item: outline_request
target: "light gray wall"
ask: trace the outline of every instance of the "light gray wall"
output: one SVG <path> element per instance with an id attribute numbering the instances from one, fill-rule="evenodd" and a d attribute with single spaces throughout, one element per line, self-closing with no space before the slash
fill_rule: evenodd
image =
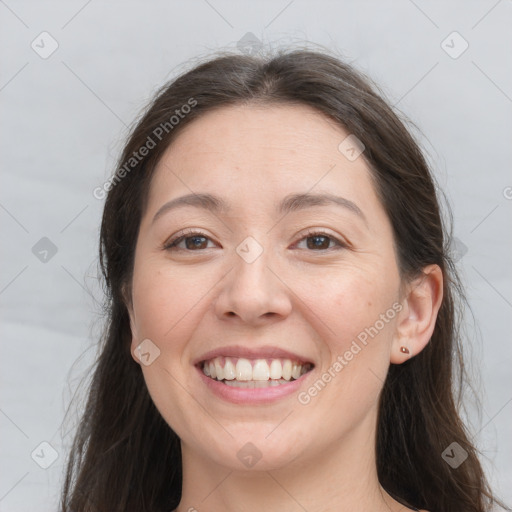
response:
<path id="1" fill-rule="evenodd" d="M 486 457 L 489 475 L 499 494 L 512 503 L 511 422 L 512 307 L 511 244 L 512 177 L 510 172 L 512 114 L 512 1 L 451 1 L 399 0 L 369 1 L 262 1 L 192 0 L 188 2 L 85 0 L 46 2 L 5 0 L 0 2 L 2 67 L 0 76 L 2 184 L 0 190 L 0 218 L 2 229 L 0 295 L 2 316 L 0 422 L 1 452 L 0 511 L 55 510 L 66 451 L 70 441 L 74 417 L 61 428 L 65 405 L 92 358 L 101 320 L 97 302 L 102 297 L 95 278 L 98 229 L 103 202 L 94 198 L 91 192 L 111 173 L 127 127 L 161 83 L 172 77 L 188 60 L 222 47 L 237 48 L 237 42 L 249 31 L 265 44 L 278 47 L 307 40 L 339 51 L 379 82 L 391 101 L 417 124 L 440 184 L 452 203 L 462 271 L 480 334 L 469 341 L 486 392 L 481 422 L 471 429 Z M 47 470 L 39 466 L 52 463 L 52 448 L 40 442 L 48 442 L 59 456 Z M 47 237 L 58 251 L 52 256 L 52 246 L 40 239 Z M 84 358 L 72 368 L 75 360 L 88 348 Z"/>

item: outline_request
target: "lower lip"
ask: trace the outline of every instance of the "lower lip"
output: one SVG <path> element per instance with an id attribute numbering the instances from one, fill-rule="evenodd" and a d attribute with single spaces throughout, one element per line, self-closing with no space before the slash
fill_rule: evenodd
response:
<path id="1" fill-rule="evenodd" d="M 196 367 L 202 380 L 215 395 L 229 402 L 237 404 L 249 404 L 270 403 L 278 400 L 296 392 L 303 383 L 306 377 L 308 377 L 312 370 L 303 375 L 297 379 L 285 384 L 281 384 L 278 386 L 271 386 L 263 388 L 239 388 L 230 386 L 206 376 L 200 367 Z"/>

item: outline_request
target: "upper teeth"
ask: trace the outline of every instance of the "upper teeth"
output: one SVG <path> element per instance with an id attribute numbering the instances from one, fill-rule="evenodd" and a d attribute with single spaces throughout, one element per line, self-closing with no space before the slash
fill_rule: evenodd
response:
<path id="1" fill-rule="evenodd" d="M 217 357 L 204 362 L 202 368 L 205 375 L 218 380 L 257 381 L 266 381 L 270 379 L 284 379 L 286 380 L 297 379 L 312 367 L 309 363 L 303 364 L 287 359 L 261 359 L 251 360 L 244 358 Z"/>

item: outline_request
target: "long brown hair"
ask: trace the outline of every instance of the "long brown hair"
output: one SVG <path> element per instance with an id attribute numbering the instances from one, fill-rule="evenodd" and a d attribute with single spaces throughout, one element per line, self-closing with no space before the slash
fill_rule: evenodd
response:
<path id="1" fill-rule="evenodd" d="M 148 189 L 155 166 L 176 135 L 187 125 L 211 110 L 235 104 L 258 102 L 266 105 L 295 104 L 312 106 L 358 138 L 366 146 L 363 155 L 371 171 L 379 197 L 391 221 L 401 275 L 405 280 L 418 276 L 426 265 L 438 264 L 444 275 L 444 296 L 432 338 L 423 351 L 402 365 L 391 365 L 380 397 L 376 447 L 379 482 L 391 495 L 432 512 L 485 512 L 496 502 L 487 483 L 475 447 L 460 416 L 460 395 L 467 381 L 463 362 L 458 307 L 464 297 L 449 250 L 449 238 L 440 210 L 434 180 L 418 144 L 369 79 L 338 58 L 324 52 L 299 50 L 282 52 L 266 57 L 223 54 L 200 64 L 163 87 L 131 132 L 113 178 L 101 189 L 107 193 L 100 234 L 100 264 L 106 290 L 108 315 L 99 357 L 96 362 L 85 410 L 70 454 L 61 505 L 62 512 L 168 512 L 179 504 L 182 484 L 180 440 L 158 412 L 149 395 L 139 366 L 130 355 L 131 334 L 127 309 L 139 225 L 146 206 Z M 455 469 L 441 455 L 454 442 L 467 453 L 467 459 Z"/>

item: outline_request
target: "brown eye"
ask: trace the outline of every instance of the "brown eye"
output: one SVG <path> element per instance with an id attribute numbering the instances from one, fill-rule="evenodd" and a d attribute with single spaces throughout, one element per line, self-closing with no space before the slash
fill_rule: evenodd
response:
<path id="1" fill-rule="evenodd" d="M 192 251 L 208 249 L 208 244 L 209 238 L 203 234 L 199 232 L 190 232 L 177 237 L 168 242 L 164 247 L 165 250 L 181 250 Z"/>
<path id="2" fill-rule="evenodd" d="M 207 244 L 207 238 L 202 236 L 195 236 L 191 237 L 184 237 L 186 248 L 191 250 L 196 249 L 206 248 Z"/>
<path id="3" fill-rule="evenodd" d="M 307 245 L 308 249 L 328 249 L 330 244 L 330 237 L 328 237 L 324 235 L 317 235 L 313 236 L 307 237 Z"/>
<path id="4" fill-rule="evenodd" d="M 308 234 L 300 240 L 298 245 L 304 241 L 306 241 L 306 248 L 310 250 L 318 252 L 330 250 L 335 249 L 345 248 L 346 244 L 340 240 L 333 236 L 327 233 L 323 232 L 313 232 Z M 335 245 L 331 245 L 332 242 Z"/>

